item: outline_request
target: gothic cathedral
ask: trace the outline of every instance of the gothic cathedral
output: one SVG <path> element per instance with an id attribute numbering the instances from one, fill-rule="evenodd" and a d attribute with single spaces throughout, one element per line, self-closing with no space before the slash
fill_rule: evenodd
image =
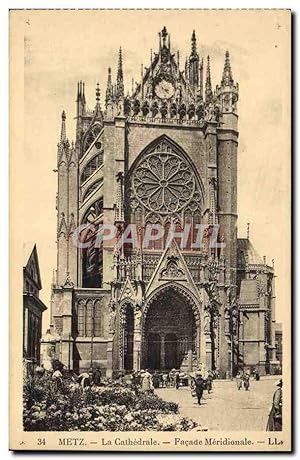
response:
<path id="1" fill-rule="evenodd" d="M 62 124 L 57 160 L 58 189 L 57 200 L 57 269 L 52 288 L 52 324 L 57 339 L 56 354 L 64 364 L 79 373 L 97 365 L 108 377 L 138 369 L 167 370 L 174 368 L 184 371 L 217 369 L 222 377 L 234 375 L 240 367 L 258 367 L 261 373 L 272 373 L 278 364 L 275 358 L 275 302 L 274 267 L 256 252 L 248 237 L 237 239 L 237 220 L 238 84 L 234 81 L 228 50 L 225 54 L 224 68 L 219 86 L 212 88 L 209 57 L 204 61 L 198 54 L 195 31 L 191 38 L 191 51 L 184 68 L 180 69 L 179 52 L 173 54 L 168 33 L 165 26 L 160 33 L 158 51 L 152 54 L 148 68 L 142 67 L 140 82 L 134 84 L 130 93 L 124 91 L 122 53 L 120 48 L 115 81 L 109 67 L 104 110 L 100 104 L 100 89 L 97 83 L 95 110 L 87 110 L 84 82 L 77 83 L 76 143 L 68 141 L 66 134 L 66 113 L 62 113 Z M 117 229 L 113 238 L 104 238 L 111 227 Z"/>

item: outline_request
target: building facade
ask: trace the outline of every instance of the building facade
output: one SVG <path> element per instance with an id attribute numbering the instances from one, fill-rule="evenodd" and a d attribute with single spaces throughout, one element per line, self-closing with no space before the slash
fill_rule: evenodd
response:
<path id="1" fill-rule="evenodd" d="M 142 66 L 140 82 L 134 84 L 130 94 L 124 90 L 122 53 L 120 48 L 115 81 L 109 67 L 104 109 L 100 103 L 100 89 L 97 83 L 95 107 L 91 111 L 87 109 L 84 83 L 79 81 L 77 89 L 76 140 L 70 144 L 66 134 L 66 113 L 62 113 L 62 123 L 57 160 L 58 187 L 57 202 L 57 271 L 52 293 L 54 331 L 61 338 L 57 344 L 62 361 L 79 371 L 97 364 L 110 376 L 120 371 L 145 368 L 166 370 L 176 367 L 188 372 L 197 369 L 219 369 L 222 375 L 235 373 L 239 366 L 255 365 L 268 372 L 275 365 L 274 346 L 274 271 L 272 266 L 251 259 L 252 246 L 249 240 L 237 240 L 237 218 L 238 84 L 234 81 L 228 50 L 225 54 L 224 69 L 218 87 L 212 88 L 209 56 L 204 64 L 197 51 L 196 34 L 192 33 L 190 54 L 181 70 L 179 52 L 174 53 L 166 27 L 159 34 L 158 51 L 152 54 L 147 69 Z M 113 239 L 104 236 L 110 225 L 116 230 Z M 98 237 L 100 228 L 104 232 L 102 240 Z M 183 236 L 183 229 L 190 229 L 187 235 Z"/>
<path id="2" fill-rule="evenodd" d="M 40 342 L 42 331 L 42 314 L 47 308 L 43 302 L 39 298 L 39 292 L 42 288 L 36 245 L 30 244 L 26 244 L 24 248 L 23 284 L 23 358 L 34 364 L 40 364 Z"/>
<path id="3" fill-rule="evenodd" d="M 276 321 L 275 328 L 275 338 L 276 354 L 276 358 L 280 365 L 280 369 L 282 369 L 283 349 L 283 338 L 282 323 L 277 323 Z"/>

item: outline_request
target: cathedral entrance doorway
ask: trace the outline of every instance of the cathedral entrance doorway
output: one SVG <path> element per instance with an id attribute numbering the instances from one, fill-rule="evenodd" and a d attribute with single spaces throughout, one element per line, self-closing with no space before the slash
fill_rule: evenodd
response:
<path id="1" fill-rule="evenodd" d="M 197 345 L 198 341 L 197 334 L 198 326 L 192 306 L 191 301 L 178 290 L 171 287 L 161 291 L 152 301 L 147 310 L 143 325 L 142 367 L 161 371 L 174 369 L 180 369 L 183 371 L 190 371 L 197 365 Z"/>

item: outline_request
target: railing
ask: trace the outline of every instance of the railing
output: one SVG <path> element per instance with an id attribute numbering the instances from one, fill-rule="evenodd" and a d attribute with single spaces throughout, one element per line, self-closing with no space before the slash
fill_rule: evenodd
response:
<path id="1" fill-rule="evenodd" d="M 200 127 L 200 128 L 204 127 L 205 123 L 203 120 L 194 120 L 174 118 L 169 118 L 146 116 L 128 116 L 128 121 L 144 123 L 157 123 L 167 125 L 176 125 L 185 126 Z"/>

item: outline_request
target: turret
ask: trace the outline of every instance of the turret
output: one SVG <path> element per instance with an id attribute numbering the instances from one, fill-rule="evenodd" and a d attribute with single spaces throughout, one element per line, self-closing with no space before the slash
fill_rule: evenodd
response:
<path id="1" fill-rule="evenodd" d="M 219 101 L 222 115 L 222 122 L 224 127 L 228 127 L 233 129 L 237 129 L 237 112 L 238 90 L 238 84 L 234 82 L 231 66 L 230 59 L 229 51 L 227 50 L 225 54 L 225 60 L 223 72 L 221 81 L 220 86 L 217 86 L 216 91 L 216 95 Z"/>
<path id="2" fill-rule="evenodd" d="M 76 249 L 73 245 L 69 244 L 71 234 L 77 226 L 77 194 L 71 191 L 77 190 L 78 179 L 77 176 L 77 155 L 74 147 L 74 143 L 70 144 L 66 134 L 66 114 L 63 110 L 61 117 L 61 129 L 60 140 L 58 144 L 57 170 L 58 176 L 57 223 L 57 253 L 58 257 L 57 264 L 57 282 L 60 286 L 64 283 L 68 273 L 75 282 L 76 278 L 76 270 L 74 270 L 77 254 Z"/>

